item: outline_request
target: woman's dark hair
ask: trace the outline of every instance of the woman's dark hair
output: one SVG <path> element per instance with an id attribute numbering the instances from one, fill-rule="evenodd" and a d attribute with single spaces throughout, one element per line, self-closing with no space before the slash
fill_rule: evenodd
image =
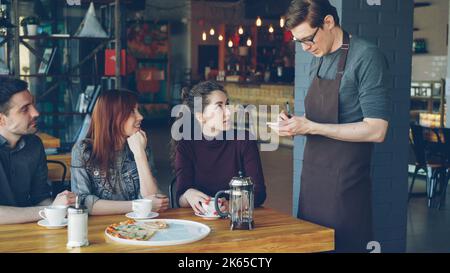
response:
<path id="1" fill-rule="evenodd" d="M 199 111 L 194 106 L 194 102 L 195 98 L 201 98 L 202 104 L 202 112 L 210 104 L 209 95 L 214 91 L 223 91 L 227 96 L 227 93 L 223 86 L 218 83 L 214 81 L 205 81 L 197 84 L 191 88 L 186 87 L 182 89 L 181 96 L 183 105 L 187 106 L 191 115 L 191 123 L 192 129 L 191 131 L 193 135 L 194 129 L 193 131 L 194 125 L 197 121 L 195 118 L 195 111 Z M 179 141 L 175 141 L 172 137 L 170 144 L 170 157 L 173 168 L 174 166 L 175 159 L 176 153 L 176 149 Z M 183 117 L 182 116 L 178 116 L 177 120 Z"/>
<path id="2" fill-rule="evenodd" d="M 204 81 L 194 86 L 190 89 L 186 87 L 182 89 L 181 97 L 184 105 L 188 106 L 192 113 L 194 113 L 194 99 L 201 97 L 202 99 L 202 110 L 204 110 L 206 106 L 210 103 L 208 96 L 214 91 L 221 91 L 227 94 L 223 86 L 218 83 L 214 81 Z"/>
<path id="3" fill-rule="evenodd" d="M 313 28 L 322 27 L 324 18 L 328 15 L 332 15 L 334 19 L 336 25 L 339 26 L 339 17 L 336 8 L 330 4 L 329 0 L 293 0 L 291 3 L 285 16 L 286 20 L 285 27 L 290 30 L 305 22 L 309 22 L 310 26 Z"/>
<path id="4" fill-rule="evenodd" d="M 22 80 L 9 78 L 5 77 L 0 77 L 0 113 L 7 115 L 9 114 L 10 106 L 9 102 L 10 102 L 11 97 L 17 93 L 28 90 L 28 83 Z"/>

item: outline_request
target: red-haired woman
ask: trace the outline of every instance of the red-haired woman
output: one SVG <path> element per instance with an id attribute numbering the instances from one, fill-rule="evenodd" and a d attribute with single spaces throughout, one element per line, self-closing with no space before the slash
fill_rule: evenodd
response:
<path id="1" fill-rule="evenodd" d="M 71 179 L 72 191 L 79 195 L 81 201 L 88 209 L 90 214 L 101 215 L 126 213 L 132 211 L 132 200 L 143 198 L 153 199 L 153 211 L 161 211 L 168 208 L 168 198 L 152 198 L 158 191 L 157 182 L 153 174 L 154 170 L 153 157 L 150 150 L 145 132 L 140 127 L 143 118 L 138 109 L 138 97 L 135 93 L 124 90 L 110 90 L 102 93 L 99 97 L 93 111 L 91 125 L 86 139 L 75 144 L 72 151 L 72 158 Z"/>

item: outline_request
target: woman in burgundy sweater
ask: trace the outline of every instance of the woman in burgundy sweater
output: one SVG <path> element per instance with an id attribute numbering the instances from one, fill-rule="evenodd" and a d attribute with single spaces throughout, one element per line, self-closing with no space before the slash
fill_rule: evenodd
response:
<path id="1" fill-rule="evenodd" d="M 246 176 L 250 176 L 255 186 L 255 194 L 254 203 L 255 207 L 262 205 L 266 197 L 266 192 L 262 167 L 256 140 L 250 140 L 250 135 L 245 133 L 245 140 L 237 140 L 238 132 L 231 130 L 231 113 L 228 107 L 228 100 L 227 93 L 221 85 L 212 81 L 207 81 L 198 84 L 190 90 L 183 90 L 183 104 L 189 108 L 192 122 L 192 131 L 189 135 L 194 136 L 195 127 L 201 131 L 199 140 L 185 139 L 178 141 L 173 141 L 175 155 L 174 161 L 176 176 L 176 199 L 180 207 L 192 207 L 195 212 L 201 214 L 206 213 L 200 203 L 208 203 L 211 197 L 220 190 L 229 189 L 229 181 L 242 170 Z M 194 108 L 194 98 L 197 102 L 201 98 L 201 109 Z M 230 133 L 234 133 L 234 140 L 225 140 Z"/>

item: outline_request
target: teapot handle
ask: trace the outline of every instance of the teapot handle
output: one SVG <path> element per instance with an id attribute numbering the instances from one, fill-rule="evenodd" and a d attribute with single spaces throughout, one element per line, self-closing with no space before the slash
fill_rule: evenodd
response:
<path id="1" fill-rule="evenodd" d="M 217 212 L 219 215 L 220 216 L 225 218 L 228 217 L 229 213 L 228 212 L 224 213 L 220 210 L 218 202 L 221 196 L 224 195 L 229 194 L 229 190 L 223 191 L 224 190 L 217 192 L 215 196 L 214 202 L 215 204 L 215 208 Z"/>

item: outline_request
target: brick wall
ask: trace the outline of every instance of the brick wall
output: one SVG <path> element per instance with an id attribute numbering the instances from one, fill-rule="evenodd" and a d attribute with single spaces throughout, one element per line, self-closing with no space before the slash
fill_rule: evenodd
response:
<path id="1" fill-rule="evenodd" d="M 407 173 L 409 104 L 411 73 L 413 13 L 413 0 L 382 0 L 378 1 L 368 0 L 337 0 L 331 1 L 339 10 L 343 28 L 352 33 L 368 40 L 378 45 L 385 55 L 389 63 L 387 86 L 391 93 L 393 103 L 390 127 L 385 143 L 376 145 L 372 162 L 373 199 L 373 210 L 375 239 L 380 242 L 383 252 L 404 252 L 406 248 L 406 223 L 408 178 Z M 296 57 L 296 95 L 295 99 L 297 114 L 303 114 L 305 93 L 310 83 L 307 79 L 310 57 L 297 46 Z M 294 216 L 297 212 L 298 196 L 299 192 L 301 167 L 303 157 L 304 137 L 297 137 L 295 141 L 294 156 Z M 369 5 L 368 3 L 378 2 L 382 5 Z"/>
<path id="2" fill-rule="evenodd" d="M 446 78 L 446 101 L 449 102 L 450 102 L 450 60 L 448 57 L 447 60 L 447 74 L 445 80 Z M 446 114 L 447 120 L 446 118 L 447 122 L 445 125 L 446 127 L 450 128 L 450 111 L 448 105 L 447 108 Z M 450 56 L 450 47 L 448 47 L 448 51 L 447 56 Z M 446 35 L 448 36 L 448 41 L 447 45 L 450 41 L 450 35 Z M 450 25 L 450 15 L 449 18 L 448 24 Z M 450 13 L 450 6 L 449 8 L 449 15 Z"/>

